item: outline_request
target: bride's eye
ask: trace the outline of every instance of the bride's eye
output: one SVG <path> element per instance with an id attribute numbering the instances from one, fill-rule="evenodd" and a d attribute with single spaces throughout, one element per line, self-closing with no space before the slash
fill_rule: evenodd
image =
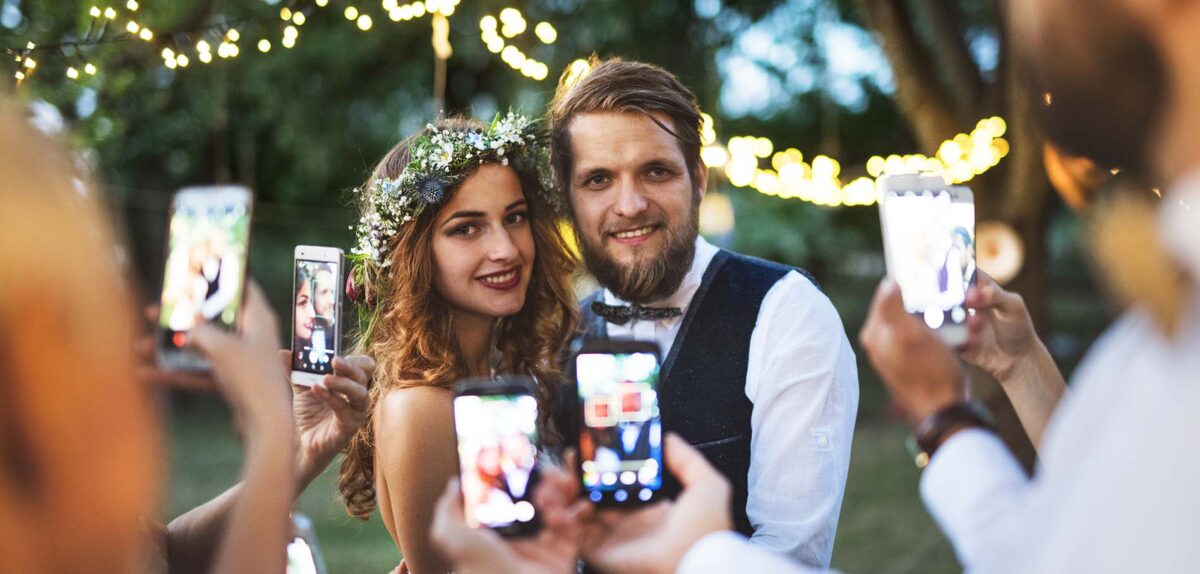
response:
<path id="1" fill-rule="evenodd" d="M 506 216 L 505 221 L 506 225 L 513 225 L 522 224 L 528 221 L 528 213 L 525 211 L 518 211 L 510 214 Z"/>
<path id="2" fill-rule="evenodd" d="M 464 238 L 474 236 L 478 231 L 478 226 L 474 224 L 466 224 L 453 228 L 449 233 L 450 236 Z"/>

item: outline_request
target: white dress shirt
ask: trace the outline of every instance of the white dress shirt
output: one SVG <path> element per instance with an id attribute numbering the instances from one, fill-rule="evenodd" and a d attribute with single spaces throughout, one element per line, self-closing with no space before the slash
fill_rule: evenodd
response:
<path id="1" fill-rule="evenodd" d="M 753 406 L 751 417 L 752 434 L 748 480 L 747 516 L 755 531 L 751 542 L 821 569 L 829 565 L 846 480 L 859 394 L 855 357 L 838 314 L 828 298 L 806 278 L 793 270 L 772 286 L 763 299 L 750 341 L 745 393 Z M 624 325 L 606 324 L 608 336 L 657 342 L 664 356 L 670 351 L 683 320 L 683 316 L 661 320 L 635 320 Z M 697 238 L 693 265 L 674 295 L 646 306 L 688 308 L 717 249 L 702 238 Z M 603 297 L 608 304 L 627 304 L 606 290 Z"/>
<path id="2" fill-rule="evenodd" d="M 928 508 L 952 542 L 966 571 L 978 573 L 1163 573 L 1200 571 L 1200 283 L 1200 174 L 1185 182 L 1164 200 L 1160 213 L 1160 241 L 1191 276 L 1191 299 L 1178 333 L 1171 339 L 1141 309 L 1130 310 L 1096 343 L 1054 414 L 1041 445 L 1039 467 L 1031 480 L 996 436 L 980 429 L 957 432 L 936 452 L 921 480 L 921 494 Z M 707 536 L 688 550 L 677 571 L 689 574 L 728 572 L 769 572 L 808 573 L 817 571 L 756 549 L 735 533 L 723 532 Z"/>

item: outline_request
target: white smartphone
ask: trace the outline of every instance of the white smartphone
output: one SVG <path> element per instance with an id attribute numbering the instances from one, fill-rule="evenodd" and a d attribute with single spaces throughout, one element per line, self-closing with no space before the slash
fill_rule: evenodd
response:
<path id="1" fill-rule="evenodd" d="M 206 360 L 187 349 L 188 333 L 193 326 L 201 322 L 209 322 L 230 331 L 235 329 L 242 304 L 248 255 L 253 198 L 249 189 L 239 186 L 207 186 L 181 189 L 173 198 L 170 215 L 158 330 L 157 359 L 160 366 L 167 369 L 203 371 L 210 368 Z"/>
<path id="2" fill-rule="evenodd" d="M 317 542 L 314 528 L 311 519 L 305 515 L 297 512 L 293 514 L 293 533 L 292 538 L 287 547 L 287 563 L 285 574 L 326 574 L 326 568 Z"/>
<path id="3" fill-rule="evenodd" d="M 975 212 L 972 192 L 968 187 L 948 185 L 941 176 L 925 174 L 884 176 L 880 181 L 880 211 L 887 273 L 899 285 L 906 310 L 918 316 L 950 346 L 960 346 L 966 342 L 968 310 L 965 305 L 966 292 L 975 282 L 976 269 L 975 252 Z"/>
<path id="4" fill-rule="evenodd" d="M 344 253 L 340 248 L 313 246 L 296 246 L 294 254 L 293 315 L 292 328 L 292 383 L 299 385 L 310 386 L 320 381 L 323 376 L 333 372 L 332 359 L 341 354 L 341 290 L 344 261 Z"/>

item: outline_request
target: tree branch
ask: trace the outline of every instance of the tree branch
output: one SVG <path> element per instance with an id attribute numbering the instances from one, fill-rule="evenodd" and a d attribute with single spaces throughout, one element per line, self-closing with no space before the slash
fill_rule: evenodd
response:
<path id="1" fill-rule="evenodd" d="M 952 111 L 952 105 L 939 80 L 933 59 L 919 39 L 904 0 L 856 0 L 864 21 L 875 32 L 892 67 L 896 86 L 896 100 L 915 131 L 919 144 L 927 154 L 935 153 L 942 142 L 958 133 L 958 124 Z"/>
<path id="2" fill-rule="evenodd" d="M 917 0 L 918 6 L 927 15 L 931 28 L 932 41 L 935 53 L 942 64 L 949 85 L 948 90 L 954 99 L 959 121 L 972 122 L 982 115 L 981 100 L 983 89 L 983 80 L 981 72 L 971 53 L 966 40 L 961 11 L 957 4 L 948 0 Z"/>

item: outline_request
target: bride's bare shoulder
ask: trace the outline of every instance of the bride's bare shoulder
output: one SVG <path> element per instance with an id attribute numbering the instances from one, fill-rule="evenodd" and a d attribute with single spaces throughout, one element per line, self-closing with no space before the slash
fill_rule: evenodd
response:
<path id="1" fill-rule="evenodd" d="M 437 438 L 448 438 L 453 441 L 452 409 L 453 405 L 453 392 L 447 389 L 427 385 L 398 388 L 386 391 L 379 399 L 375 416 L 376 440 L 381 446 L 386 443 L 398 443 L 419 442 Z"/>

